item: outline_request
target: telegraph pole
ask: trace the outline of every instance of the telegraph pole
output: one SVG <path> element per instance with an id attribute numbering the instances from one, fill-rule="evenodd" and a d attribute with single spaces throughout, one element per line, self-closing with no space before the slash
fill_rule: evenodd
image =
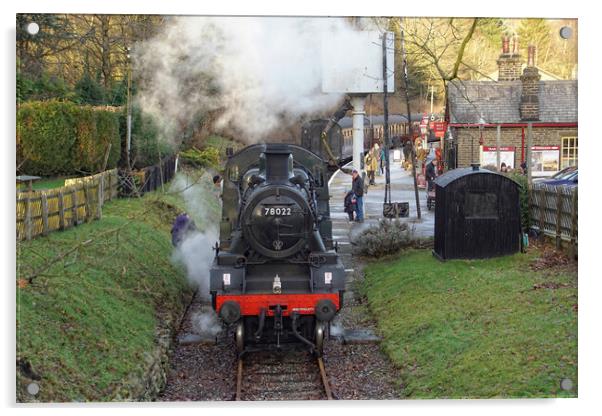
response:
<path id="1" fill-rule="evenodd" d="M 387 33 L 386 30 L 383 34 L 382 48 L 383 58 L 383 92 L 384 122 L 383 130 L 384 140 L 383 146 L 385 147 L 385 156 L 386 168 L 385 173 L 386 177 L 384 201 L 384 204 L 391 203 L 390 167 L 389 155 L 390 147 L 390 141 L 388 127 L 388 86 L 387 81 L 388 77 L 387 70 L 387 55 L 386 51 Z"/>
<path id="2" fill-rule="evenodd" d="M 131 140 L 132 118 L 131 88 L 131 62 L 130 47 L 126 47 L 127 56 L 127 100 L 126 104 L 127 112 L 127 122 L 126 137 L 127 165 L 128 171 L 131 171 L 130 153 L 131 147 Z"/>
<path id="3" fill-rule="evenodd" d="M 417 218 L 421 219 L 421 214 L 418 187 L 417 185 L 416 170 L 416 151 L 414 142 L 412 139 L 412 125 L 410 107 L 408 89 L 408 79 L 407 60 L 405 48 L 404 35 L 404 31 L 402 26 L 400 27 L 401 41 L 402 53 L 404 76 L 405 89 L 405 93 L 407 112 L 408 123 L 410 134 L 410 139 L 412 142 L 412 150 L 411 154 L 412 160 L 412 174 L 414 183 L 414 187 L 416 204 Z"/>

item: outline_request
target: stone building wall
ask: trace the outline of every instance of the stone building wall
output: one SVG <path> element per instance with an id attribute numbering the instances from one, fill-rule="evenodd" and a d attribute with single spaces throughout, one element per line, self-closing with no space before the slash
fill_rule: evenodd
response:
<path id="1" fill-rule="evenodd" d="M 475 127 L 471 128 L 454 128 L 453 136 L 457 139 L 458 147 L 458 167 L 468 167 L 472 163 L 479 163 L 479 143 L 480 133 L 478 128 Z M 562 137 L 578 136 L 577 128 L 535 127 L 532 129 L 533 135 L 533 146 L 562 146 Z M 513 169 L 521 164 L 522 128 L 518 127 L 506 128 L 501 128 L 501 146 L 515 146 L 515 162 Z M 483 129 L 483 146 L 496 146 L 497 127 Z M 526 157 L 527 135 L 527 127 L 525 127 L 525 155 Z M 474 160 L 470 157 L 472 152 Z"/>

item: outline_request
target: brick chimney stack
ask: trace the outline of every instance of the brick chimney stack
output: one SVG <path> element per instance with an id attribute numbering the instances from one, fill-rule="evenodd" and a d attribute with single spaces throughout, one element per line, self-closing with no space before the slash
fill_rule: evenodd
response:
<path id="1" fill-rule="evenodd" d="M 523 74 L 520 78 L 522 83 L 522 89 L 520 107 L 520 115 L 522 120 L 527 121 L 535 121 L 539 120 L 539 101 L 540 79 L 541 77 L 538 70 L 535 66 L 536 48 L 534 45 L 529 45 L 528 50 L 528 62 Z"/>
<path id="2" fill-rule="evenodd" d="M 516 36 L 513 37 L 512 42 L 512 53 L 510 50 L 510 40 L 508 36 L 504 36 L 502 39 L 502 52 L 497 60 L 498 68 L 498 81 L 515 81 L 520 79 L 521 67 L 521 58 L 518 49 L 518 40 Z"/>

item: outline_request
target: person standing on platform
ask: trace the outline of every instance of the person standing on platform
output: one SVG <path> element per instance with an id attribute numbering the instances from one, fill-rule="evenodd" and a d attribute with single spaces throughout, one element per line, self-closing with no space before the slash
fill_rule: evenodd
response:
<path id="1" fill-rule="evenodd" d="M 378 168 L 377 156 L 376 155 L 375 148 L 372 148 L 367 154 L 364 161 L 369 180 L 369 185 L 375 185 L 375 172 Z"/>
<path id="2" fill-rule="evenodd" d="M 348 213 L 349 221 L 353 221 L 354 219 L 355 205 L 353 202 L 354 198 L 354 194 L 352 190 L 350 190 L 345 192 L 344 203 L 344 212 Z"/>
<path id="3" fill-rule="evenodd" d="M 353 200 L 355 201 L 355 207 L 356 215 L 355 222 L 364 222 L 363 207 L 363 203 L 364 185 L 363 181 L 361 177 L 355 168 L 352 172 L 352 179 L 353 177 L 352 185 L 352 189 L 354 196 Z"/>
<path id="4" fill-rule="evenodd" d="M 438 168 L 437 170 L 438 160 L 435 158 L 426 166 L 425 175 L 427 183 L 427 192 L 429 192 L 433 190 L 434 185 L 434 181 L 438 175 Z"/>

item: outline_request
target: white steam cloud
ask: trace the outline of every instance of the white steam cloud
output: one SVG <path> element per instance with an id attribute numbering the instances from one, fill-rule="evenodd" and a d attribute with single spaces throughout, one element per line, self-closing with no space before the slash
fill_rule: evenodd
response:
<path id="1" fill-rule="evenodd" d="M 218 318 L 216 314 L 213 310 L 204 310 L 206 311 L 197 312 L 192 315 L 191 319 L 192 325 L 192 329 L 194 333 L 202 337 L 208 338 L 212 338 L 216 336 L 222 329 L 222 325 Z"/>
<path id="2" fill-rule="evenodd" d="M 155 37 L 139 45 L 134 52 L 135 67 L 142 80 L 137 99 L 144 112 L 153 116 L 162 129 L 167 141 L 178 145 L 178 129 L 198 123 L 205 116 L 211 113 L 216 117 L 215 130 L 230 128 L 242 134 L 240 138 L 250 142 L 260 141 L 264 135 L 277 128 L 285 121 L 297 120 L 302 116 L 330 110 L 341 100 L 341 94 L 322 94 L 321 87 L 320 43 L 330 35 L 353 30 L 343 18 L 245 17 L 170 17 L 165 24 L 164 30 Z"/>
<path id="3" fill-rule="evenodd" d="M 345 330 L 342 324 L 338 322 L 332 322 L 330 326 L 330 335 L 334 337 L 339 337 L 343 335 L 345 331 Z"/>
<path id="4" fill-rule="evenodd" d="M 172 261 L 185 267 L 188 280 L 198 288 L 197 296 L 205 301 L 209 300 L 209 273 L 215 254 L 213 248 L 218 239 L 218 228 L 220 212 L 220 205 L 217 194 L 213 188 L 210 174 L 205 173 L 199 178 L 195 179 L 179 172 L 170 185 L 170 192 L 181 194 L 186 203 L 187 213 L 195 222 L 199 230 L 188 235 L 173 252 Z"/>

